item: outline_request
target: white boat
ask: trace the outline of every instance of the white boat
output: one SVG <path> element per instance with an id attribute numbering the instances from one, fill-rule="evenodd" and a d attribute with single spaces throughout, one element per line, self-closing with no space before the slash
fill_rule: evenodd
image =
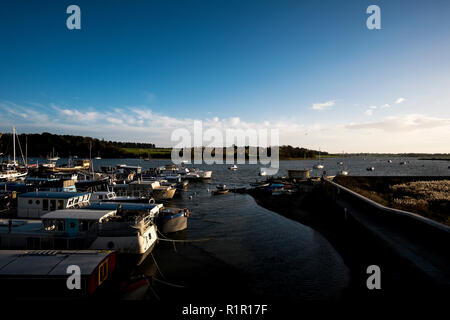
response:
<path id="1" fill-rule="evenodd" d="M 234 164 L 233 166 L 229 167 L 229 170 L 231 170 L 235 171 L 239 168 Z"/>
<path id="2" fill-rule="evenodd" d="M 319 148 L 319 163 L 314 165 L 313 168 L 314 169 L 323 169 L 324 167 L 324 165 L 320 163 L 321 159 L 321 152 Z"/>
<path id="3" fill-rule="evenodd" d="M 338 175 L 342 176 L 346 176 L 350 173 L 349 172 L 345 170 L 341 170 L 338 174 Z"/>
<path id="4" fill-rule="evenodd" d="M 267 174 L 267 172 L 263 169 L 265 168 L 260 168 L 259 176 L 266 176 Z"/>
<path id="5" fill-rule="evenodd" d="M 56 162 L 48 161 L 48 162 L 41 165 L 42 167 L 47 168 L 55 168 L 56 164 Z"/>
<path id="6" fill-rule="evenodd" d="M 373 171 L 376 169 L 373 167 L 369 167 L 365 169 L 368 171 Z"/>
<path id="7" fill-rule="evenodd" d="M 393 161 L 392 160 L 388 160 L 388 163 L 392 163 Z"/>
<path id="8" fill-rule="evenodd" d="M 194 168 L 184 168 L 184 170 L 181 170 L 177 172 L 181 174 L 182 179 L 193 180 L 200 180 L 211 179 L 212 175 L 212 171 L 205 171 Z"/>
<path id="9" fill-rule="evenodd" d="M 59 158 L 61 157 L 55 156 L 55 149 L 53 148 L 52 156 L 47 159 L 52 162 L 55 162 L 61 159 Z"/>
<path id="10" fill-rule="evenodd" d="M 16 147 L 15 145 L 17 136 L 16 131 L 16 129 L 13 125 L 13 162 L 6 165 L 6 168 L 2 168 L 2 171 L 0 171 L 0 181 L 13 181 L 24 177 L 27 176 L 27 171 L 20 171 L 16 169 L 19 165 L 19 164 L 16 160 Z M 19 148 L 20 146 L 20 140 L 19 142 Z M 25 163 L 25 160 L 23 159 L 24 163 Z M 23 158 L 23 154 L 22 157 Z"/>

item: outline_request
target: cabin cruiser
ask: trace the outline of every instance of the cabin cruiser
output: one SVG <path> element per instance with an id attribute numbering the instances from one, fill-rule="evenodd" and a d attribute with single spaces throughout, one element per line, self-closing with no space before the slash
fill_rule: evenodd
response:
<path id="1" fill-rule="evenodd" d="M 233 166 L 229 167 L 229 170 L 235 171 L 239 169 L 238 168 L 235 164 Z"/>
<path id="2" fill-rule="evenodd" d="M 11 169 L 7 170 L 0 172 L 0 181 L 14 181 L 19 179 L 24 178 L 27 176 L 27 172 L 24 172 L 18 171 L 14 169 Z"/>
<path id="3" fill-rule="evenodd" d="M 159 230 L 163 233 L 171 233 L 181 231 L 187 229 L 187 220 L 190 214 L 188 208 L 180 208 L 164 207 L 160 204 L 129 203 L 107 202 L 92 203 L 86 208 L 96 210 L 116 210 L 120 207 L 122 211 L 133 211 L 151 214 L 156 218 L 154 220 Z M 155 207 L 159 209 L 158 212 Z"/>
<path id="4" fill-rule="evenodd" d="M 181 173 L 182 179 L 193 180 L 193 181 L 211 179 L 212 175 L 212 171 L 206 171 L 200 170 L 196 168 L 184 168 L 177 173 Z"/>
<path id="5" fill-rule="evenodd" d="M 169 186 L 165 186 L 161 185 L 159 181 L 137 180 L 139 181 L 134 181 L 129 184 L 129 190 L 133 193 L 137 193 L 142 196 L 143 195 L 152 196 L 156 200 L 169 200 L 173 198 L 176 192 L 176 188 Z"/>

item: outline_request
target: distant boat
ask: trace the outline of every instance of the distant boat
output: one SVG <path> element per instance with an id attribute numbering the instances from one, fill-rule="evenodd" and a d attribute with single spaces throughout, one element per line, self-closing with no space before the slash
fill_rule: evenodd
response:
<path id="1" fill-rule="evenodd" d="M 48 159 L 49 161 L 53 161 L 55 162 L 59 160 L 61 158 L 57 156 L 55 156 L 55 150 L 53 147 L 52 157 L 49 157 Z"/>
<path id="2" fill-rule="evenodd" d="M 407 161 L 404 161 L 400 162 L 400 165 L 406 165 L 407 163 Z"/>
<path id="3" fill-rule="evenodd" d="M 376 169 L 373 167 L 369 167 L 365 169 L 368 171 L 373 171 Z"/>
<path id="4" fill-rule="evenodd" d="M 225 184 L 221 184 L 223 185 L 217 185 L 216 190 L 212 190 L 212 194 L 215 195 L 225 194 L 229 192 L 229 189 L 227 189 Z"/>
<path id="5" fill-rule="evenodd" d="M 233 166 L 229 167 L 229 170 L 231 170 L 235 171 L 239 168 L 234 164 Z"/>
<path id="6" fill-rule="evenodd" d="M 313 169 L 323 169 L 324 167 L 324 165 L 320 163 L 315 165 L 314 164 Z M 321 160 L 321 152 L 319 148 L 319 163 Z"/>
<path id="7" fill-rule="evenodd" d="M 346 176 L 350 173 L 349 172 L 345 170 L 342 170 L 337 174 L 342 176 Z"/>
<path id="8" fill-rule="evenodd" d="M 388 160 L 388 163 L 392 163 L 393 161 L 392 160 Z"/>
<path id="9" fill-rule="evenodd" d="M 266 176 L 267 174 L 267 172 L 263 169 L 265 168 L 260 168 L 259 176 Z"/>
<path id="10" fill-rule="evenodd" d="M 336 163 L 339 165 L 343 165 L 343 162 L 342 161 L 340 162 Z"/>

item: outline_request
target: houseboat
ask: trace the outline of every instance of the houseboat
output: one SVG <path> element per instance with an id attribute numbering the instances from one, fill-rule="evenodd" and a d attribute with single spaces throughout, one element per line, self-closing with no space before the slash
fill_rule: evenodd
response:
<path id="1" fill-rule="evenodd" d="M 0 298 L 8 300 L 15 299 L 59 299 L 63 298 L 72 299 L 85 298 L 98 293 L 110 279 L 116 269 L 116 253 L 112 251 L 82 250 L 0 250 L 0 285 L 2 289 L 0 293 Z M 67 286 L 68 272 L 71 266 L 78 266 L 80 273 L 80 288 L 76 290 L 69 290 Z"/>
<path id="2" fill-rule="evenodd" d="M 120 207 L 116 210 L 69 209 L 52 211 L 43 215 L 40 220 L 0 220 L 0 249 L 28 249 L 51 250 L 81 250 L 85 249 L 106 250 L 115 250 L 120 254 L 136 259 L 125 259 L 129 262 L 137 262 L 139 265 L 152 250 L 157 240 L 157 229 L 153 222 L 155 213 L 159 208 L 152 209 L 150 213 L 127 210 L 122 210 Z"/>
<path id="3" fill-rule="evenodd" d="M 36 219 L 51 211 L 81 207 L 89 204 L 91 193 L 63 192 L 33 191 L 21 194 L 18 198 L 17 217 L 21 218 Z"/>

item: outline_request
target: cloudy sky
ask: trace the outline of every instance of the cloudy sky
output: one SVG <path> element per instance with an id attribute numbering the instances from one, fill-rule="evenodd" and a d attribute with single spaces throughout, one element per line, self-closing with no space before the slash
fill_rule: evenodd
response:
<path id="1" fill-rule="evenodd" d="M 81 9 L 81 30 L 67 30 L 66 25 L 68 1 L 3 1 L 0 15 L 0 132 L 10 132 L 13 124 L 22 132 L 47 132 L 88 135 L 112 140 L 151 142 L 161 146 L 175 145 L 170 139 L 172 131 L 181 128 L 191 129 L 195 120 L 203 121 L 204 128 L 279 129 L 280 143 L 338 152 L 450 152 L 450 26 L 448 1 L 375 1 L 273 1 L 169 1 L 76 1 Z M 368 30 L 366 8 L 373 3 L 381 7 L 381 30 Z"/>

